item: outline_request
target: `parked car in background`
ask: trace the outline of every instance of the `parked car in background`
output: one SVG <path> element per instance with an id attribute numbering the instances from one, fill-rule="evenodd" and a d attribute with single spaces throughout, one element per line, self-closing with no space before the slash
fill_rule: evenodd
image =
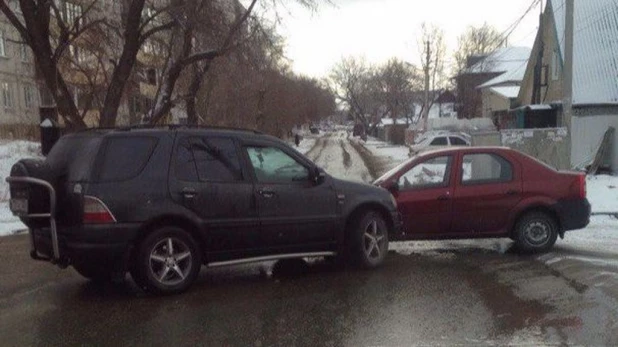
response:
<path id="1" fill-rule="evenodd" d="M 461 133 L 438 131 L 438 132 L 430 131 L 425 133 L 415 140 L 414 144 L 410 146 L 410 156 L 426 151 L 447 147 L 464 146 L 471 146 L 471 140 L 468 134 Z"/>
<path id="2" fill-rule="evenodd" d="M 401 239 L 452 239 L 506 237 L 513 239 L 520 248 L 527 252 L 545 252 L 553 246 L 558 236 L 563 237 L 566 231 L 583 228 L 589 223 L 590 205 L 586 197 L 586 182 L 584 174 L 576 172 L 564 172 L 558 171 L 531 157 L 515 150 L 498 147 L 470 147 L 438 150 L 422 153 L 401 164 L 376 180 L 375 184 L 390 190 L 396 199 L 404 225 Z"/>
<path id="3" fill-rule="evenodd" d="M 28 226 L 32 244 L 31 258 L 48 261 L 63 267 L 72 266 L 85 277 L 95 280 L 106 280 L 129 271 L 138 285 L 148 291 L 167 294 L 183 291 L 195 280 L 202 265 L 217 266 L 278 259 L 344 255 L 360 267 L 372 268 L 382 264 L 388 250 L 389 232 L 397 233 L 400 222 L 394 199 L 388 191 L 378 187 L 339 180 L 328 175 L 305 157 L 277 138 L 250 131 L 209 128 L 173 128 L 167 129 L 142 129 L 90 130 L 62 137 L 45 160 L 21 160 L 13 166 L 10 177 L 11 209 Z"/>

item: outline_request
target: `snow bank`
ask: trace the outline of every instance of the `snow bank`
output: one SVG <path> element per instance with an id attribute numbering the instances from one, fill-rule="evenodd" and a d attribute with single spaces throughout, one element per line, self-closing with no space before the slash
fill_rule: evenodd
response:
<path id="1" fill-rule="evenodd" d="M 25 225 L 19 221 L 17 217 L 13 216 L 8 207 L 8 201 L 10 197 L 8 185 L 4 179 L 10 174 L 10 169 L 18 160 L 26 158 L 41 158 L 40 143 L 25 141 L 12 141 L 10 142 L 4 141 L 0 143 L 0 232 L 0 236 L 12 234 L 16 231 L 25 229 Z"/>
<path id="2" fill-rule="evenodd" d="M 0 175 L 1 179 L 0 186 L 0 201 L 4 202 L 9 200 L 8 185 L 4 179 L 9 176 L 11 167 L 18 161 L 21 159 L 30 158 L 42 158 L 41 156 L 40 143 L 25 141 L 14 141 L 10 142 L 0 142 Z"/>
<path id="3" fill-rule="evenodd" d="M 588 198 L 591 203 L 593 213 L 605 213 L 618 214 L 618 176 L 600 175 L 596 176 L 587 176 L 587 192 Z"/>

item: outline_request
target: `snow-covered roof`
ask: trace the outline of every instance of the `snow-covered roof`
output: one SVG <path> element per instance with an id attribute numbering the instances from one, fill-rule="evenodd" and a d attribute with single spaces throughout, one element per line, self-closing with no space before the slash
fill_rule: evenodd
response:
<path id="1" fill-rule="evenodd" d="M 478 86 L 477 89 L 480 89 L 514 82 L 520 83 L 524 77 L 527 65 L 528 59 L 524 60 L 517 67 L 498 76 Z M 513 63 L 513 68 L 515 65 Z"/>
<path id="2" fill-rule="evenodd" d="M 464 71 L 466 73 L 501 73 L 511 72 L 519 69 L 523 66 L 524 70 L 531 53 L 531 49 L 528 47 L 504 47 L 498 49 L 482 60 L 478 62 Z M 521 79 L 523 79 L 523 74 Z"/>
<path id="3" fill-rule="evenodd" d="M 496 87 L 491 87 L 490 89 L 491 91 L 500 95 L 506 98 L 516 98 L 518 95 L 520 88 L 519 86 L 500 86 Z"/>
<path id="4" fill-rule="evenodd" d="M 553 107 L 549 104 L 533 104 L 529 105 L 525 105 L 518 108 L 516 109 L 525 109 L 534 111 L 549 110 L 553 109 Z"/>
<path id="5" fill-rule="evenodd" d="M 379 122 L 383 125 L 392 125 L 396 123 L 396 124 L 403 125 L 407 124 L 409 122 L 405 119 L 399 118 L 395 120 L 391 118 L 382 118 Z"/>
<path id="6" fill-rule="evenodd" d="M 574 1 L 574 32 L 573 55 L 573 104 L 618 104 L 618 0 L 587 0 L 585 1 Z M 565 0 L 551 0 L 549 4 L 553 12 L 562 60 L 564 62 L 565 36 L 565 25 L 566 7 Z"/>

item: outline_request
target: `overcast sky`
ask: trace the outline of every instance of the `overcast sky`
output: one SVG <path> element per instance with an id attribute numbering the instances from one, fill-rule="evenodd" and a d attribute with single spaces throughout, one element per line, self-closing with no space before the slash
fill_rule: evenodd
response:
<path id="1" fill-rule="evenodd" d="M 522 16 L 533 1 L 527 0 L 333 0 L 334 5 L 322 5 L 315 14 L 296 5 L 288 5 L 287 10 L 280 8 L 279 12 L 283 20 L 277 31 L 287 39 L 286 56 L 292 60 L 293 69 L 297 72 L 315 77 L 325 77 L 332 66 L 344 57 L 351 56 L 364 56 L 368 61 L 376 63 L 384 62 L 393 56 L 419 65 L 417 40 L 419 36 L 421 23 L 425 22 L 437 25 L 444 30 L 448 49 L 452 51 L 456 48 L 458 36 L 470 25 L 478 26 L 486 22 L 494 26 L 501 32 Z M 538 25 L 540 7 L 538 5 L 522 22 L 509 39 L 509 44 L 516 46 L 532 46 Z"/>

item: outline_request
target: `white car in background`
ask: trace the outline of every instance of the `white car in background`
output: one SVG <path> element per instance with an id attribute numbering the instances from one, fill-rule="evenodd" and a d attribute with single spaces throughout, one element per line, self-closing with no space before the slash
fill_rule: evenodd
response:
<path id="1" fill-rule="evenodd" d="M 447 147 L 466 146 L 471 146 L 471 140 L 470 136 L 464 133 L 448 132 L 438 131 L 440 132 L 427 132 L 423 134 L 415 140 L 414 144 L 410 146 L 410 156 L 412 156 L 425 151 Z"/>

